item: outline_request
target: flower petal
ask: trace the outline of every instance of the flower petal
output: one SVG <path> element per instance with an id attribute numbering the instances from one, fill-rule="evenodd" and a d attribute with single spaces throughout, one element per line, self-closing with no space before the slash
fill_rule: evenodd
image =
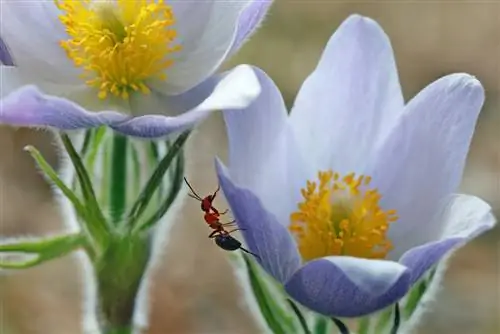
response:
<path id="1" fill-rule="evenodd" d="M 56 83 L 75 84 L 82 83 L 78 76 L 81 71 L 75 68 L 63 49 L 59 45 L 59 41 L 69 38 L 58 18 L 60 12 L 53 1 L 2 1 L 2 20 L 1 24 L 2 38 L 7 46 L 15 63 L 23 73 L 31 77 L 36 77 L 46 81 Z"/>
<path id="2" fill-rule="evenodd" d="M 132 118 L 130 116 L 111 111 L 89 112 L 69 100 L 57 97 L 45 95 L 33 86 L 25 86 L 2 99 L 2 113 L 0 117 L 0 123 L 21 126 L 29 126 L 36 127 L 43 126 L 66 130 L 97 127 L 102 125 L 106 125 L 127 135 L 149 138 L 161 137 L 190 127 L 201 120 L 214 110 L 229 108 L 244 108 L 253 101 L 260 93 L 260 87 L 253 71 L 249 66 L 241 65 L 233 70 L 218 83 L 211 95 L 195 108 L 177 117 L 169 117 L 157 115 L 150 115 Z"/>
<path id="3" fill-rule="evenodd" d="M 292 297 L 305 306 L 324 315 L 344 317 L 356 317 L 368 314 L 384 308 L 397 301 L 405 295 L 409 289 L 410 273 L 407 268 L 393 261 L 372 260 L 342 256 L 319 259 L 309 262 L 299 269 L 285 285 L 286 290 Z"/>
<path id="4" fill-rule="evenodd" d="M 449 254 L 480 234 L 494 227 L 496 220 L 489 205 L 477 197 L 464 195 L 457 195 L 452 198 L 439 218 L 446 223 L 446 228 L 440 240 L 416 247 L 406 252 L 400 260 L 400 263 L 408 267 L 412 272 L 411 279 L 412 283 L 416 282 L 425 272 L 440 261 L 444 256 Z"/>
<path id="5" fill-rule="evenodd" d="M 287 118 L 287 110 L 281 94 L 273 81 L 261 69 L 253 68 L 263 91 L 254 102 L 242 111 L 225 110 L 223 114 L 227 129 L 229 149 L 229 165 L 232 179 L 237 183 L 254 191 L 256 190 L 254 186 L 258 183 L 258 179 L 262 179 L 261 171 L 272 169 L 267 163 L 271 158 L 272 149 L 286 126 Z"/>
<path id="6" fill-rule="evenodd" d="M 252 0 L 247 6 L 241 13 L 238 19 L 238 23 L 237 34 L 235 39 L 231 48 L 231 54 L 237 52 L 238 50 L 244 43 L 255 31 L 262 22 L 272 3 L 272 0 Z"/>
<path id="7" fill-rule="evenodd" d="M 218 69 L 228 54 L 235 38 L 238 17 L 250 0 L 240 1 L 212 1 L 195 2 L 181 1 L 172 3 L 179 31 L 178 36 L 178 42 L 183 48 L 174 54 L 174 64 L 166 70 L 167 81 L 154 83 L 154 88 L 168 95 L 176 95 L 187 91 L 206 79 Z"/>
<path id="8" fill-rule="evenodd" d="M 6 96 L 12 92 L 25 84 L 19 74 L 19 71 L 17 67 L 11 66 L 0 65 L 0 99 Z"/>
<path id="9" fill-rule="evenodd" d="M 26 77 L 26 73 L 22 72 L 18 66 L 10 66 L 0 65 L 0 84 L 1 82 L 0 98 L 6 96 L 15 90 L 26 85 L 32 85 L 36 86 L 45 93 L 49 95 L 55 95 L 66 98 L 72 101 L 83 105 L 89 109 L 98 105 L 101 109 L 108 101 L 102 101 L 95 98 L 96 93 L 84 85 L 70 85 L 56 84 L 40 80 L 40 78 L 34 78 Z"/>
<path id="10" fill-rule="evenodd" d="M 365 165 L 367 157 L 379 138 L 389 129 L 403 109 L 404 103 L 390 41 L 378 24 L 369 18 L 353 15 L 343 22 L 330 39 L 325 49 L 317 67 L 304 83 L 297 97 L 291 115 L 292 125 L 302 146 L 302 150 L 311 158 L 314 176 L 317 171 L 332 168 L 336 171 L 342 173 L 357 171 Z"/>
<path id="11" fill-rule="evenodd" d="M 300 257 L 294 241 L 287 229 L 281 224 L 277 220 L 273 215 L 265 210 L 260 200 L 250 191 L 236 186 L 229 177 L 226 167 L 217 159 L 216 162 L 216 168 L 220 184 L 226 198 L 239 228 L 242 228 L 242 234 L 250 251 L 258 255 L 260 259 L 257 259 L 264 269 L 277 280 L 283 283 L 287 281 L 290 277 L 300 266 Z"/>
<path id="12" fill-rule="evenodd" d="M 253 103 L 242 111 L 230 110 L 223 111 L 228 135 L 229 151 L 229 167 L 231 176 L 235 183 L 252 191 L 262 202 L 265 208 L 276 216 L 279 222 L 286 226 L 289 224 L 290 213 L 295 210 L 301 196 L 300 187 L 305 183 L 304 162 L 298 153 L 298 147 L 288 125 L 288 118 L 285 104 L 279 90 L 271 79 L 261 70 L 255 67 L 255 71 L 263 91 Z"/>
<path id="13" fill-rule="evenodd" d="M 480 84 L 474 77 L 464 74 L 455 74 L 441 78 L 430 85 L 409 102 L 403 115 L 385 142 L 374 153 L 369 174 L 373 177 L 373 185 L 377 187 L 381 194 L 383 207 L 397 210 L 400 219 L 390 227 L 389 235 L 395 246 L 393 253 L 394 258 L 399 258 L 403 252 L 413 247 L 436 239 L 442 228 L 442 221 L 433 223 L 433 217 L 443 200 L 458 189 L 478 115 L 484 100 L 484 91 Z"/>
<path id="14" fill-rule="evenodd" d="M 7 47 L 2 38 L 0 36 L 0 65 L 3 64 L 3 65 L 12 66 L 14 65 L 13 60 Z"/>
<path id="15" fill-rule="evenodd" d="M 253 100 L 259 96 L 261 89 L 258 81 L 251 67 L 244 65 L 240 65 L 224 76 L 215 87 L 212 93 L 200 104 L 193 109 L 175 117 L 171 117 L 159 115 L 148 115 L 131 118 L 119 124 L 113 124 L 112 127 L 118 131 L 133 136 L 148 138 L 153 138 L 165 136 L 170 133 L 184 130 L 191 127 L 202 120 L 215 110 L 240 109 L 247 107 Z M 168 109 L 167 104 L 163 108 Z"/>
<path id="16" fill-rule="evenodd" d="M 128 116 L 115 112 L 106 111 L 96 113 L 87 111 L 74 103 L 66 99 L 43 94 L 37 87 L 29 85 L 21 88 L 4 97 L 1 101 L 2 112 L 0 115 L 0 123 L 16 126 L 35 127 L 52 127 L 63 130 L 68 130 L 97 127 L 103 125 L 109 125 L 124 121 Z"/>
<path id="17" fill-rule="evenodd" d="M 177 95 L 166 95 L 154 89 L 151 90 L 151 93 L 146 95 L 138 92 L 130 95 L 130 108 L 133 116 L 141 116 L 149 114 L 158 114 L 172 116 L 177 116 L 193 109 L 211 95 L 216 85 L 230 72 L 225 72 L 220 75 L 213 75 L 200 84 L 184 93 Z"/>

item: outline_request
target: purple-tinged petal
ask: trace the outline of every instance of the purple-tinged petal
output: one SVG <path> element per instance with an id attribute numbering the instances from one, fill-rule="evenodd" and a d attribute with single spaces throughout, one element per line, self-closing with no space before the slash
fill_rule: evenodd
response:
<path id="1" fill-rule="evenodd" d="M 142 116 L 158 112 L 162 115 L 173 116 L 178 116 L 188 111 L 193 109 L 208 97 L 213 92 L 215 87 L 230 71 L 211 76 L 205 81 L 184 93 L 177 95 L 166 95 L 153 88 L 150 94 L 146 95 L 141 93 L 132 94 L 130 98 L 130 107 L 132 115 L 137 116 Z"/>
<path id="2" fill-rule="evenodd" d="M 412 249 L 406 252 L 402 257 L 399 262 L 409 268 L 412 272 L 411 279 L 412 283 L 416 282 L 425 272 L 435 265 L 446 255 L 462 246 L 480 234 L 492 228 L 495 224 L 496 220 L 489 205 L 477 197 L 464 195 L 455 195 L 444 210 L 444 215 L 439 215 L 439 219 L 445 220 L 446 227 L 441 240 L 429 243 Z"/>
<path id="3" fill-rule="evenodd" d="M 19 72 L 17 67 L 13 66 L 6 66 L 0 64 L 0 100 L 6 96 L 17 89 L 25 85 L 23 79 L 19 76 Z"/>
<path id="4" fill-rule="evenodd" d="M 254 102 L 243 110 L 224 110 L 224 117 L 228 136 L 229 150 L 229 168 L 232 180 L 239 185 L 250 190 L 260 199 L 267 210 L 275 215 L 279 222 L 285 226 L 289 225 L 289 216 L 296 208 L 301 197 L 300 188 L 305 183 L 304 162 L 300 155 L 294 136 L 289 126 L 286 108 L 282 95 L 270 77 L 264 72 L 258 68 L 254 68 L 263 91 Z"/>
<path id="5" fill-rule="evenodd" d="M 299 254 L 294 241 L 287 229 L 281 224 L 277 220 L 273 215 L 265 210 L 261 202 L 251 191 L 241 188 L 234 184 L 229 177 L 225 166 L 217 159 L 216 162 L 216 168 L 220 184 L 235 219 L 239 228 L 243 229 L 242 234 L 250 251 L 258 255 L 259 257 L 258 261 L 266 271 L 276 279 L 283 283 L 287 281 L 299 267 L 301 262 Z"/>
<path id="6" fill-rule="evenodd" d="M 2 38 L 0 36 L 0 64 L 6 65 L 9 66 L 13 66 L 14 64 L 12 57 L 7 47 Z"/>
<path id="7" fill-rule="evenodd" d="M 468 74 L 452 74 L 444 77 L 429 85 L 411 100 L 405 108 L 404 112 L 385 142 L 372 152 L 371 165 L 367 174 L 372 176 L 372 185 L 377 187 L 382 196 L 382 206 L 387 209 L 396 209 L 400 219 L 390 226 L 389 236 L 395 248 L 390 257 L 397 259 L 408 249 L 436 239 L 443 227 L 444 221 L 432 221 L 443 201 L 450 195 L 456 192 L 461 181 L 467 155 L 477 119 L 484 100 L 484 91 L 478 80 Z"/>
<path id="8" fill-rule="evenodd" d="M 230 53 L 234 53 L 238 51 L 244 43 L 257 29 L 262 22 L 271 5 L 273 1 L 271 0 L 252 0 L 239 16 L 238 21 L 237 34 L 232 46 Z"/>
<path id="9" fill-rule="evenodd" d="M 68 35 L 58 17 L 61 13 L 54 1 L 1 1 L 1 31 L 2 37 L 18 67 L 25 73 L 31 77 L 36 77 L 42 80 L 54 83 L 75 84 L 80 84 L 82 80 L 79 76 L 81 69 L 76 68 L 64 50 L 60 45 L 60 41 L 68 39 Z"/>
<path id="10" fill-rule="evenodd" d="M 189 128 L 206 117 L 213 111 L 227 108 L 240 109 L 249 105 L 260 94 L 260 87 L 253 71 L 249 66 L 242 65 L 235 68 L 218 83 L 211 95 L 195 108 L 177 117 L 170 117 L 158 115 L 151 115 L 134 118 L 113 111 L 89 112 L 68 100 L 43 94 L 33 86 L 25 86 L 2 99 L 0 123 L 8 124 L 16 126 L 37 127 L 51 127 L 63 130 L 97 127 L 103 125 L 109 126 L 114 129 L 127 135 L 146 138 L 153 138 L 165 136 L 173 132 Z"/>
<path id="11" fill-rule="evenodd" d="M 207 1 L 178 1 L 172 2 L 173 9 L 179 31 L 175 42 L 182 46 L 181 50 L 172 54 L 174 64 L 165 71 L 169 79 L 154 87 L 166 95 L 177 95 L 185 92 L 203 81 L 214 73 L 226 59 L 236 34 L 236 29 L 239 16 L 250 0 L 236 1 L 220 1 L 211 0 Z M 194 24 L 198 29 L 190 28 Z M 200 6 L 206 9 L 201 11 Z"/>
<path id="12" fill-rule="evenodd" d="M 328 316 L 355 317 L 366 315 L 386 307 L 402 298 L 410 288 L 410 273 L 407 268 L 396 262 L 380 260 L 372 260 L 342 256 L 319 259 L 309 262 L 299 269 L 285 285 L 286 291 L 296 300 L 305 306 L 317 312 Z"/>
<path id="13" fill-rule="evenodd" d="M 339 173 L 362 172 L 367 161 L 367 157 L 381 137 L 391 128 L 404 107 L 404 103 L 392 49 L 389 38 L 375 21 L 358 15 L 352 15 L 340 25 L 329 41 L 314 72 L 306 79 L 299 92 L 291 113 L 291 124 L 301 142 L 302 152 L 309 157 L 314 178 L 318 170 L 333 169 Z"/>
<path id="14" fill-rule="evenodd" d="M 29 85 L 21 88 L 1 99 L 0 123 L 16 126 L 35 127 L 52 127 L 63 130 L 71 130 L 83 128 L 90 128 L 122 122 L 129 117 L 116 112 L 105 111 L 97 113 L 89 112 L 66 99 L 45 95 L 34 86 Z"/>
<path id="15" fill-rule="evenodd" d="M 275 147 L 287 124 L 288 113 L 281 93 L 270 77 L 260 69 L 253 68 L 262 88 L 262 92 L 253 103 L 243 110 L 225 110 L 223 114 L 227 129 L 229 149 L 229 167 L 232 179 L 238 184 L 253 191 L 258 195 L 262 194 L 257 190 L 259 181 L 264 178 L 262 172 L 274 169 L 271 160 L 284 160 L 285 151 L 277 152 Z M 265 182 L 270 183 L 269 177 Z"/>

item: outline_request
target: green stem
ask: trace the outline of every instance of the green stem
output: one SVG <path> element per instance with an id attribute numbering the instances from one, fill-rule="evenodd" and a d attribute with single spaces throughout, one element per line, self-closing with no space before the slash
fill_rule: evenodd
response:
<path id="1" fill-rule="evenodd" d="M 112 222 L 116 223 L 120 222 L 126 207 L 127 165 L 128 140 L 125 136 L 114 134 L 113 140 L 111 170 L 110 199 L 110 210 Z"/>
<path id="2" fill-rule="evenodd" d="M 147 236 L 114 235 L 102 257 L 97 261 L 95 265 L 97 280 L 99 306 L 102 316 L 103 322 L 102 326 L 105 333 L 126 333 L 123 329 L 132 327 L 133 313 L 139 287 L 142 279 L 149 259 L 150 253 L 149 241 Z"/>

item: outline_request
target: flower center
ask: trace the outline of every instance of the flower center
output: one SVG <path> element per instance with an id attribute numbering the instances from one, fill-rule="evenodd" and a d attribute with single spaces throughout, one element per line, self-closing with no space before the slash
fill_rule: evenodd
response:
<path id="1" fill-rule="evenodd" d="M 71 39 L 61 41 L 60 45 L 66 52 L 75 65 L 83 69 L 82 77 L 86 80 L 86 84 L 97 89 L 99 98 L 105 99 L 109 93 L 127 99 L 131 91 L 139 91 L 146 94 L 151 92 L 144 82 L 148 79 L 155 79 L 166 80 L 164 70 L 173 64 L 173 60 L 168 57 L 171 53 L 180 50 L 180 45 L 171 45 L 176 36 L 176 32 L 172 27 L 175 21 L 171 7 L 164 4 L 162 0 L 134 0 L 98 1 L 84 0 L 80 1 L 68 0 L 54 0 L 57 6 L 63 14 L 59 18 Z"/>
<path id="2" fill-rule="evenodd" d="M 308 181 L 306 188 L 301 190 L 304 201 L 298 204 L 298 211 L 291 214 L 291 222 L 289 229 L 294 235 L 298 243 L 299 250 L 304 261 L 308 261 L 325 256 L 341 255 L 375 259 L 385 258 L 387 254 L 392 248 L 392 244 L 387 238 L 386 233 L 390 224 L 398 219 L 395 210 L 384 210 L 378 205 L 381 197 L 377 189 L 368 189 L 371 178 L 367 176 L 356 176 L 353 172 L 341 178 L 337 172 L 318 172 L 319 183 Z"/>

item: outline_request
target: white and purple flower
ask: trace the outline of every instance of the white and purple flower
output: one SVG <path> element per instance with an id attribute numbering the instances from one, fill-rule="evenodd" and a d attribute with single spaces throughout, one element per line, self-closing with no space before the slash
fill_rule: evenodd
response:
<path id="1" fill-rule="evenodd" d="M 279 90 L 266 74 L 255 68 L 263 91 L 255 102 L 243 111 L 224 113 L 229 139 L 229 169 L 217 160 L 216 167 L 222 188 L 249 249 L 260 257 L 259 261 L 265 270 L 283 285 L 289 295 L 312 310 L 328 316 L 355 317 L 372 313 L 399 301 L 421 277 L 447 255 L 496 224 L 490 206 L 477 197 L 457 193 L 476 122 L 484 100 L 484 91 L 478 80 L 468 74 L 452 74 L 435 81 L 405 104 L 389 39 L 374 20 L 355 15 L 348 18 L 331 37 L 317 67 L 304 83 L 289 117 Z"/>
<path id="2" fill-rule="evenodd" d="M 9 1 L 2 4 L 1 43 L 0 41 L 2 111 L 0 115 L 0 123 L 18 126 L 51 127 L 63 130 L 89 128 L 105 125 L 125 134 L 142 137 L 158 137 L 193 126 L 215 109 L 246 107 L 261 91 L 253 72 L 246 66 L 241 66 L 220 76 L 213 75 L 225 60 L 237 51 L 260 24 L 273 0 L 207 1 L 127 1 L 123 0 L 91 1 L 54 0 L 37 2 Z"/>

